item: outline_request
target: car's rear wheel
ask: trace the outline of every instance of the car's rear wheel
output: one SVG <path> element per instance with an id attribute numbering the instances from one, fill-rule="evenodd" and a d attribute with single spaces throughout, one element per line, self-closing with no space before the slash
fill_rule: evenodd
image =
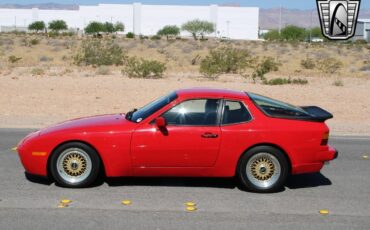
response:
<path id="1" fill-rule="evenodd" d="M 289 171 L 289 165 L 287 160 L 284 154 L 280 150 L 273 147 L 267 146 L 259 146 L 249 150 L 243 155 L 239 161 L 238 168 L 238 175 L 241 182 L 244 187 L 248 190 L 254 192 L 275 192 L 281 190 L 283 187 Z"/>
<path id="2" fill-rule="evenodd" d="M 100 160 L 97 153 L 94 149 L 87 145 L 83 143 L 77 142 L 72 142 L 63 145 L 57 148 L 53 153 L 51 157 L 50 164 L 50 170 L 53 177 L 58 184 L 64 187 L 77 188 L 86 187 L 94 183 L 98 176 L 100 169 Z"/>

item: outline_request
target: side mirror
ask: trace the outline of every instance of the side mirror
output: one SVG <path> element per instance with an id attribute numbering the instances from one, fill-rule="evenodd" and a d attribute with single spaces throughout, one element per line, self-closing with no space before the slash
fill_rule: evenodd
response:
<path id="1" fill-rule="evenodd" d="M 166 128 L 167 124 L 166 120 L 164 119 L 166 118 L 161 117 L 157 117 L 159 118 L 156 118 L 155 122 L 157 127 L 161 129 L 162 129 Z"/>

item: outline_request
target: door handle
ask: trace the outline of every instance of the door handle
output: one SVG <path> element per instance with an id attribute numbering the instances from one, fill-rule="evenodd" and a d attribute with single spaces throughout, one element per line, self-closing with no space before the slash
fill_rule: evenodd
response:
<path id="1" fill-rule="evenodd" d="M 210 133 L 205 133 L 200 136 L 203 138 L 217 138 L 218 136 L 218 134 Z"/>

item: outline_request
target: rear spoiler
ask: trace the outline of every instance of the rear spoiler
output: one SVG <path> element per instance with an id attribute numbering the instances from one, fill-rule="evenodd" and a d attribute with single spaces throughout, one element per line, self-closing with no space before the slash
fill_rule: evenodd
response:
<path id="1" fill-rule="evenodd" d="M 320 122 L 324 122 L 329 119 L 333 118 L 333 115 L 327 111 L 319 107 L 315 106 L 306 106 L 302 107 L 299 108 L 301 108 L 308 113 L 311 117 L 311 118 L 306 119 L 309 120 Z"/>

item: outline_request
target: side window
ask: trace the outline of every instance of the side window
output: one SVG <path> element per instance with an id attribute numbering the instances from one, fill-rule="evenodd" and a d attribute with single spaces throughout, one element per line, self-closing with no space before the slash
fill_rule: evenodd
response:
<path id="1" fill-rule="evenodd" d="M 239 101 L 226 101 L 225 104 L 222 122 L 222 124 L 232 124 L 246 122 L 250 121 L 252 118 L 251 114 L 250 114 L 243 103 Z"/>
<path id="2" fill-rule="evenodd" d="M 196 99 L 194 100 L 189 100 L 181 103 L 177 105 L 162 115 L 166 120 L 168 125 L 192 125 L 199 126 L 203 125 L 208 126 L 217 125 L 217 113 L 220 102 L 218 99 Z"/>

